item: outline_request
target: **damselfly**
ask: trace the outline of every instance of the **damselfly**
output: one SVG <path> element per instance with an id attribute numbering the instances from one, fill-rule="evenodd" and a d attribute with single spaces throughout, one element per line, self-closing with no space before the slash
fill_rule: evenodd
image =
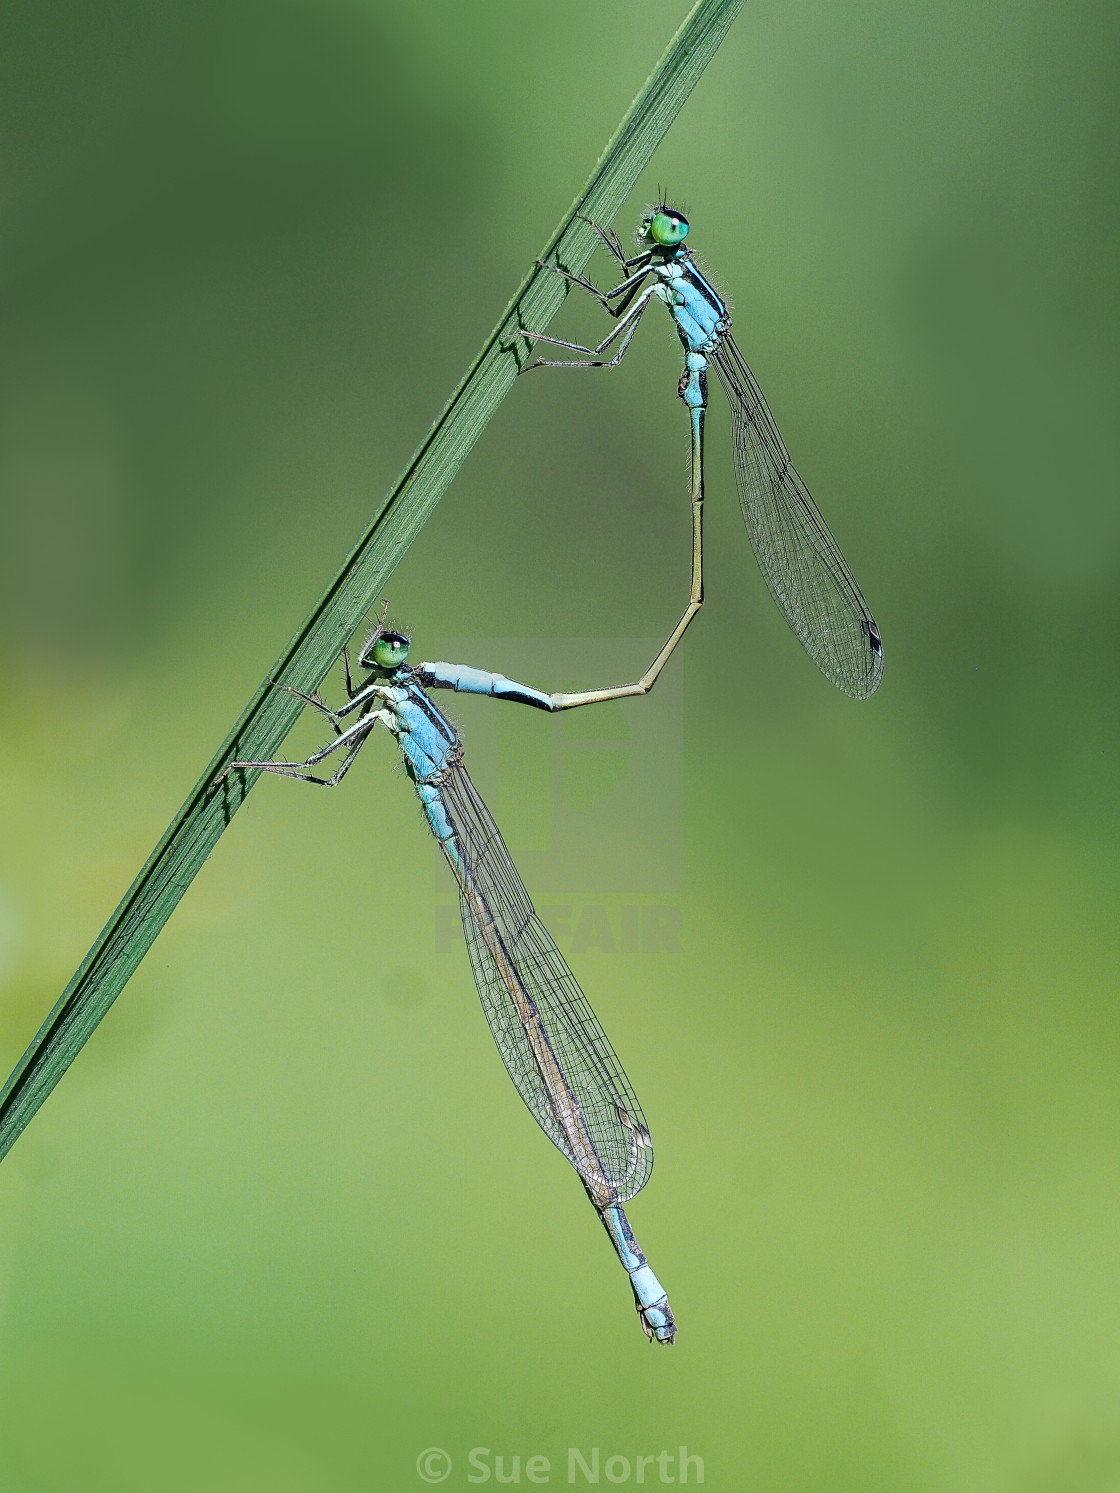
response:
<path id="1" fill-rule="evenodd" d="M 494 1040 L 516 1088 L 542 1129 L 575 1168 L 628 1274 L 642 1325 L 649 1339 L 672 1344 L 677 1330 L 667 1297 L 636 1241 L 622 1205 L 643 1188 L 653 1168 L 652 1141 L 642 1110 L 614 1050 L 561 953 L 538 917 L 497 827 L 466 772 L 460 738 L 426 691 L 446 688 L 556 711 L 642 691 L 641 684 L 575 694 L 549 695 L 496 674 L 446 662 L 408 666 L 409 637 L 384 627 L 384 615 L 359 657 L 370 678 L 356 689 L 344 652 L 347 703 L 335 712 L 319 696 L 290 691 L 322 713 L 335 731 L 335 740 L 302 762 L 233 762 L 229 769 L 256 768 L 326 786 L 339 784 L 379 721 L 396 737 L 429 825 L 458 882 L 461 917 L 475 981 Z M 312 770 L 339 750 L 346 753 L 332 777 L 319 776 Z"/>
<path id="2" fill-rule="evenodd" d="M 683 244 L 690 226 L 683 214 L 663 202 L 647 212 L 636 233 L 643 250 L 631 259 L 614 231 L 591 224 L 622 269 L 621 283 L 603 293 L 585 276 L 572 274 L 556 263 L 543 265 L 596 297 L 618 323 L 596 348 L 525 330 L 527 340 L 548 343 L 588 355 L 586 360 L 563 362 L 539 359 L 529 367 L 617 367 L 627 351 L 642 315 L 654 298 L 662 301 L 670 311 L 686 357 L 677 391 L 687 407 L 691 428 L 691 498 L 693 522 L 693 577 L 689 603 L 667 646 L 670 652 L 703 602 L 702 551 L 704 420 L 708 400 L 706 372 L 710 361 L 728 398 L 733 422 L 737 484 L 745 520 L 767 585 L 800 641 L 827 678 L 857 700 L 871 696 L 883 676 L 883 650 L 880 633 L 848 565 L 792 461 L 759 386 L 731 336 L 728 307 L 698 268 L 694 253 Z M 603 357 L 617 343 L 614 355 Z"/>

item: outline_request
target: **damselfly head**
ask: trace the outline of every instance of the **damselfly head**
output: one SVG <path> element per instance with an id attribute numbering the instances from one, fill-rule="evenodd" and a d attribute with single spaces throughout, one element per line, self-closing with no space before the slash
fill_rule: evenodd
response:
<path id="1" fill-rule="evenodd" d="M 406 634 L 383 628 L 379 626 L 364 647 L 360 659 L 361 667 L 380 672 L 392 672 L 403 665 L 407 658 L 410 646 L 410 640 Z"/>
<path id="2" fill-rule="evenodd" d="M 679 245 L 688 234 L 690 225 L 684 214 L 665 203 L 660 203 L 648 211 L 639 226 L 638 233 L 639 239 L 649 244 L 667 248 L 673 248 Z"/>

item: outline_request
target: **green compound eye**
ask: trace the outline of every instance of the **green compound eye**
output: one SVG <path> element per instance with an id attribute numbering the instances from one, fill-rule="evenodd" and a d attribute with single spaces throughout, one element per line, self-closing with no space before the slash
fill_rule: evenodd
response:
<path id="1" fill-rule="evenodd" d="M 672 211 L 660 210 L 650 219 L 647 233 L 657 243 L 665 247 L 674 247 L 684 240 L 689 230 L 688 221 L 680 214 Z"/>
<path id="2" fill-rule="evenodd" d="M 403 664 L 408 654 L 410 645 L 409 640 L 403 634 L 387 633 L 377 639 L 372 650 L 372 660 L 377 666 L 387 669 L 394 669 Z"/>

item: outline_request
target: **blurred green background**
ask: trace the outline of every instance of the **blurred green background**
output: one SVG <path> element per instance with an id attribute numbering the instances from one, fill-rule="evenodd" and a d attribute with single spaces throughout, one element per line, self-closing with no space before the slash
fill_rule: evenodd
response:
<path id="1" fill-rule="evenodd" d="M 1120 1485 L 1120 1022 L 1116 1008 L 1118 472 L 1116 10 L 1092 3 L 764 4 L 744 12 L 618 223 L 625 232 L 659 182 L 692 213 L 694 244 L 734 303 L 737 336 L 882 625 L 888 666 L 880 694 L 855 706 L 817 676 L 770 602 L 742 532 L 719 391 L 711 417 L 708 602 L 663 686 L 664 760 L 635 700 L 581 727 L 455 699 L 482 786 L 531 887 L 573 912 L 563 944 L 642 1096 L 658 1146 L 657 1172 L 631 1217 L 681 1321 L 674 1352 L 646 1349 L 619 1269 L 574 1176 L 521 1109 L 481 1019 L 444 869 L 382 738 L 336 796 L 266 780 L 235 821 L 134 980 L 0 1171 L 0 1490 L 4 1493 L 327 1493 L 420 1487 L 417 1454 L 442 1447 L 465 1488 L 471 1452 L 550 1459 L 552 1483 L 567 1485 L 567 1448 L 634 1460 L 685 1445 L 720 1490 L 1113 1493 Z M 682 0 L 450 3 L 7 0 L 0 11 L 3 338 L 0 342 L 0 1060 L 11 1067 L 224 734 L 426 430 L 683 15 Z M 686 420 L 673 395 L 680 351 L 657 313 L 618 374 L 536 374 L 519 382 L 387 589 L 422 658 L 472 639 L 470 664 L 603 683 L 674 622 L 687 590 Z M 680 916 L 676 944 L 633 934 L 646 906 Z M 555 329 L 589 334 L 596 318 L 572 300 Z"/>

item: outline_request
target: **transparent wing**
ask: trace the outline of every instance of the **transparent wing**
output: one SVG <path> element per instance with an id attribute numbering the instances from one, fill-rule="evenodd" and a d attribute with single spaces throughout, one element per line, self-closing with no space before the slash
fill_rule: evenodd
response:
<path id="1" fill-rule="evenodd" d="M 461 763 L 453 760 L 437 785 L 455 838 L 443 848 L 459 883 L 462 921 L 477 989 L 499 1052 L 518 1091 L 543 1130 L 570 1161 L 599 1205 L 632 1198 L 647 1182 L 653 1166 L 652 1144 L 641 1108 L 613 1048 L 557 946 L 539 919 L 496 825 Z"/>
<path id="2" fill-rule="evenodd" d="M 800 641 L 826 677 L 845 693 L 859 700 L 872 695 L 883 674 L 883 650 L 879 631 L 846 561 L 794 466 L 761 390 L 731 336 L 724 336 L 711 358 L 732 410 L 737 481 L 745 519 L 766 583 Z"/>

